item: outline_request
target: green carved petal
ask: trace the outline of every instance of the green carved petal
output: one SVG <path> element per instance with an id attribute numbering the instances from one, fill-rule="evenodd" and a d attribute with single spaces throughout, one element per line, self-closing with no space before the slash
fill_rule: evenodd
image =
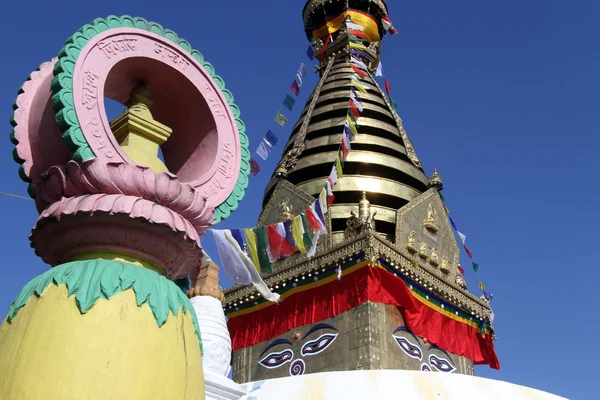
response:
<path id="1" fill-rule="evenodd" d="M 95 305 L 99 299 L 108 299 L 130 288 L 135 293 L 137 305 L 148 304 L 159 327 L 166 323 L 169 313 L 177 316 L 181 310 L 191 316 L 200 347 L 202 352 L 202 345 L 199 326 L 194 309 L 189 300 L 179 287 L 164 277 L 153 271 L 125 262 L 109 260 L 90 260 L 70 262 L 60 265 L 50 270 L 28 282 L 18 295 L 12 304 L 8 316 L 9 322 L 15 319 L 19 311 L 33 295 L 41 297 L 45 289 L 51 284 L 67 286 L 69 296 L 74 295 L 76 303 L 81 313 L 85 313 Z"/>
<path id="2" fill-rule="evenodd" d="M 238 206 L 244 195 L 248 182 L 250 154 L 248 150 L 248 140 L 243 122 L 239 118 L 240 112 L 238 107 L 234 104 L 234 98 L 230 91 L 225 89 L 225 82 L 220 76 L 216 75 L 214 67 L 206 61 L 201 53 L 191 47 L 189 43 L 180 37 L 173 31 L 163 28 L 160 24 L 148 21 L 142 18 L 125 15 L 119 17 L 111 15 L 103 19 L 99 17 L 89 24 L 85 25 L 69 38 L 64 48 L 59 52 L 58 61 L 55 66 L 52 84 L 53 99 L 53 106 L 56 113 L 57 122 L 63 134 L 63 138 L 71 151 L 73 159 L 81 163 L 96 156 L 81 133 L 80 125 L 73 106 L 72 91 L 73 70 L 80 52 L 90 39 L 99 33 L 112 28 L 133 27 L 155 33 L 171 41 L 187 52 L 202 65 L 222 91 L 236 120 L 242 148 L 241 155 L 242 166 L 236 186 L 229 197 L 215 209 L 215 223 L 227 218 Z"/>

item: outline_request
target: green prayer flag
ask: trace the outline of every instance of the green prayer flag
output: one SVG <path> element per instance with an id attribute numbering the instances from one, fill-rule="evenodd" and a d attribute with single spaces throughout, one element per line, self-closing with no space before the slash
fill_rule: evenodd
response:
<path id="1" fill-rule="evenodd" d="M 479 268 L 479 264 L 478 264 L 474 262 L 472 262 L 473 269 L 476 273 L 478 269 Z"/>
<path id="2" fill-rule="evenodd" d="M 287 122 L 287 118 L 280 112 L 278 112 L 275 118 L 275 122 L 279 124 L 280 126 L 284 127 Z"/>
<path id="3" fill-rule="evenodd" d="M 312 247 L 313 239 L 313 230 L 309 223 L 305 213 L 301 213 L 301 217 L 304 229 L 304 233 L 303 238 L 304 245 L 307 250 L 311 248 Z"/>
<path id="4" fill-rule="evenodd" d="M 338 150 L 338 160 L 342 169 L 344 166 L 344 162 L 343 155 L 341 151 L 342 150 Z"/>
<path id="5" fill-rule="evenodd" d="M 441 192 L 439 192 L 440 197 L 442 201 L 445 201 L 445 198 Z"/>
<path id="6" fill-rule="evenodd" d="M 272 267 L 267 254 L 268 239 L 267 226 L 266 226 L 256 228 L 257 246 L 258 256 L 260 261 L 260 265 L 261 273 L 272 273 Z"/>
<path id="7" fill-rule="evenodd" d="M 392 97 L 390 95 L 389 99 L 391 104 L 395 111 L 397 111 L 397 106 Z"/>
<path id="8" fill-rule="evenodd" d="M 283 103 L 286 108 L 291 112 L 295 103 L 295 100 L 288 94 L 285 99 Z"/>

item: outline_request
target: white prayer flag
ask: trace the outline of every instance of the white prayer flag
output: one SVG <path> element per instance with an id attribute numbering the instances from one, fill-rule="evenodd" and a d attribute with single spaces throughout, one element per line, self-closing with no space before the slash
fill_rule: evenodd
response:
<path id="1" fill-rule="evenodd" d="M 242 284 L 246 285 L 251 283 L 251 277 L 249 272 L 244 263 L 236 252 L 231 251 L 231 246 L 225 235 L 225 231 L 219 230 L 212 230 L 219 256 L 224 270 L 228 278 L 235 284 Z"/>
<path id="2" fill-rule="evenodd" d="M 376 72 L 376 74 L 374 75 L 378 76 L 383 77 L 383 69 L 382 64 L 380 61 L 377 67 Z"/>
<path id="3" fill-rule="evenodd" d="M 353 56 L 351 56 L 351 62 L 359 66 L 363 69 L 367 70 L 368 69 L 365 63 L 360 60 L 356 58 Z"/>
<path id="4" fill-rule="evenodd" d="M 267 159 L 269 155 L 269 150 L 265 144 L 264 140 L 259 146 L 256 151 L 257 155 L 263 159 L 263 160 L 267 160 Z"/>
<path id="5" fill-rule="evenodd" d="M 351 99 L 354 104 L 360 112 L 363 112 L 364 108 L 364 107 L 360 101 L 351 93 Z"/>
<path id="6" fill-rule="evenodd" d="M 466 237 L 465 235 L 458 231 L 457 232 L 457 233 L 460 239 L 463 244 L 464 245 L 465 245 Z"/>
<path id="7" fill-rule="evenodd" d="M 249 274 L 250 282 L 265 299 L 272 302 L 277 303 L 279 302 L 280 298 L 279 294 L 271 292 L 266 284 L 261 277 L 258 271 L 250 258 L 242 250 L 239 246 L 239 244 L 235 239 L 229 230 L 223 231 L 225 237 L 237 255 Z"/>
<path id="8" fill-rule="evenodd" d="M 360 31 L 364 31 L 364 26 L 356 24 L 351 22 L 347 22 L 346 24 L 347 28 Z"/>

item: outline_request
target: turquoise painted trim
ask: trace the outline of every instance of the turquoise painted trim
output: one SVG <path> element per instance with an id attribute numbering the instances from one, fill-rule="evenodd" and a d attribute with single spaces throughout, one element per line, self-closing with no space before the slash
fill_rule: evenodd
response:
<path id="1" fill-rule="evenodd" d="M 234 103 L 234 98 L 231 92 L 225 88 L 224 80 L 216 74 L 213 66 L 204 60 L 203 55 L 192 47 L 186 40 L 179 38 L 176 33 L 168 29 L 163 28 L 160 24 L 137 17 L 125 16 L 109 16 L 105 18 L 99 18 L 84 26 L 68 39 L 59 53 L 57 62 L 54 68 L 54 78 L 52 82 L 52 100 L 57 122 L 63 134 L 63 139 L 73 154 L 73 160 L 80 163 L 95 157 L 82 132 L 75 110 L 72 91 L 73 85 L 73 71 L 78 57 L 81 51 L 91 38 L 100 33 L 109 29 L 126 27 L 139 29 L 155 33 L 176 44 L 198 61 L 209 74 L 222 93 L 228 103 L 236 122 L 239 133 L 241 148 L 241 156 L 240 173 L 234 190 L 226 200 L 215 208 L 215 224 L 226 218 L 236 209 L 243 198 L 248 184 L 248 177 L 250 170 L 250 155 L 245 125 L 241 119 L 239 107 Z"/>
<path id="2" fill-rule="evenodd" d="M 67 286 L 69 296 L 75 295 L 76 303 L 81 313 L 85 313 L 100 299 L 108 299 L 128 289 L 134 290 L 138 307 L 148 304 L 159 327 L 166 323 L 169 312 L 177 316 L 180 310 L 190 314 L 202 353 L 203 351 L 200 330 L 193 306 L 187 297 L 177 285 L 155 272 L 148 269 L 125 262 L 110 260 L 90 260 L 88 261 L 76 261 L 62 264 L 31 280 L 21 291 L 12 304 L 8 316 L 9 323 L 14 319 L 19 311 L 33 295 L 40 297 L 46 288 L 51 284 L 59 285 L 63 284 Z"/>

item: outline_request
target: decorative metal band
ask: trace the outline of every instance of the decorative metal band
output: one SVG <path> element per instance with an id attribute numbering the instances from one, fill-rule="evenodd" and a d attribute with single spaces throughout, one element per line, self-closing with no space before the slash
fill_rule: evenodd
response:
<path id="1" fill-rule="evenodd" d="M 352 257 L 364 252 L 365 258 L 374 262 L 379 258 L 382 258 L 398 268 L 398 272 L 417 282 L 452 304 L 480 318 L 489 318 L 491 311 L 488 305 L 484 303 L 479 299 L 450 282 L 446 282 L 435 275 L 410 261 L 407 256 L 403 254 L 404 250 L 385 240 L 373 234 L 365 233 L 332 246 L 327 246 L 318 251 L 317 255 L 309 260 L 302 254 L 296 255 L 275 264 L 274 268 L 276 272 L 265 278 L 265 282 L 272 288 L 277 285 L 323 268 L 338 264 Z M 243 287 L 238 285 L 225 290 L 225 306 L 235 303 L 243 302 L 251 296 L 255 297 L 259 295 L 252 286 Z"/>
<path id="2" fill-rule="evenodd" d="M 110 16 L 104 19 L 98 18 L 89 24 L 85 25 L 67 40 L 66 44 L 59 53 L 59 58 L 54 69 L 54 78 L 52 83 L 53 103 L 57 122 L 63 134 L 63 138 L 73 153 L 73 159 L 78 162 L 83 162 L 96 156 L 85 139 L 75 109 L 73 101 L 73 75 L 78 56 L 87 43 L 95 36 L 110 29 L 119 28 L 134 28 L 154 33 L 174 43 L 190 55 L 210 74 L 211 78 L 221 91 L 228 104 L 235 119 L 240 138 L 241 152 L 240 172 L 234 189 L 227 199 L 215 208 L 215 222 L 228 217 L 238 206 L 239 201 L 243 198 L 248 181 L 250 153 L 248 149 L 248 139 L 245 133 L 245 126 L 240 117 L 240 109 L 235 105 L 232 93 L 225 88 L 224 80 L 216 74 L 213 66 L 205 60 L 201 53 L 193 49 L 187 41 L 178 37 L 175 32 L 164 28 L 159 24 L 154 22 L 149 22 L 143 18 L 127 16 Z"/>
<path id="3" fill-rule="evenodd" d="M 391 111 L 399 131 L 406 148 L 408 157 L 415 166 L 422 169 L 422 166 L 417 156 L 413 146 L 404 128 L 403 123 L 401 119 L 397 113 L 391 105 L 388 99 L 385 95 L 378 83 L 374 80 L 373 82 L 377 89 L 381 94 L 388 107 Z"/>
<path id="4" fill-rule="evenodd" d="M 294 146 L 282 159 L 276 170 L 284 169 L 287 171 L 292 168 L 302 151 L 302 147 L 309 123 L 312 117 L 312 113 L 318 100 L 321 89 L 332 67 L 335 58 L 331 58 L 328 63 L 322 77 L 313 93 L 313 97 L 299 132 L 296 137 Z"/>

